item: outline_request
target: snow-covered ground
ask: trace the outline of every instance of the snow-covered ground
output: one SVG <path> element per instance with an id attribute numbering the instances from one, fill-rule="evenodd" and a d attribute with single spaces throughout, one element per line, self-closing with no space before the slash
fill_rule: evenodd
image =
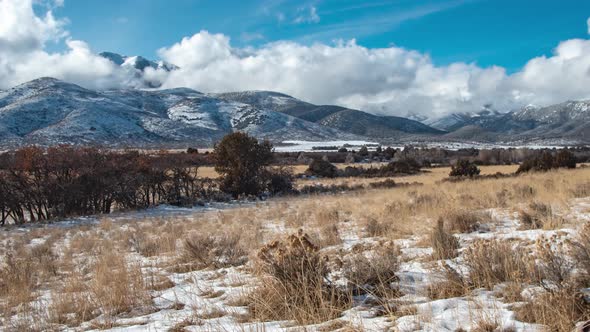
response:
<path id="1" fill-rule="evenodd" d="M 396 313 L 382 314 L 380 304 L 370 295 L 357 296 L 352 307 L 335 320 L 315 325 L 298 327 L 286 321 L 254 322 L 243 321 L 248 311 L 241 299 L 261 283 L 249 265 L 183 272 L 174 271 L 169 268 L 169 257 L 143 256 L 137 252 L 130 252 L 127 257 L 131 262 L 140 264 L 147 275 L 162 275 L 171 285 L 163 289 L 150 291 L 154 303 L 148 310 L 132 312 L 117 318 L 111 328 L 105 328 L 110 322 L 102 322 L 108 318 L 100 316 L 75 328 L 62 327 L 67 331 L 91 330 L 126 331 L 177 331 L 181 328 L 188 331 L 342 331 L 394 331 L 469 331 L 478 330 L 483 322 L 493 323 L 499 331 L 543 331 L 542 326 L 517 321 L 513 303 L 506 302 L 495 290 L 476 289 L 463 296 L 440 299 L 429 299 L 427 289 L 442 278 L 441 266 L 444 262 L 462 272 L 462 254 L 456 258 L 437 261 L 432 259 L 432 250 L 420 236 L 413 234 L 393 240 L 401 253 L 401 264 L 397 274 L 399 280 L 394 283 L 400 289 L 402 297 L 395 299 Z M 566 240 L 575 235 L 577 228 L 590 220 L 590 198 L 577 198 L 567 202 L 567 209 L 558 211 L 559 215 L 571 221 L 555 229 L 523 229 L 517 214 L 513 208 L 493 208 L 482 211 L 490 215 L 490 220 L 479 226 L 477 232 L 457 234 L 461 253 L 474 242 L 483 239 L 496 239 L 517 242 L 525 246 L 533 246 L 537 240 L 552 237 Z M 258 217 L 281 209 L 284 216 L 295 212 L 288 201 L 271 201 L 248 204 L 223 204 L 187 209 L 166 206 L 137 212 L 120 213 L 108 216 L 109 220 L 123 231 L 133 230 L 133 223 L 155 223 L 158 218 L 177 219 L 178 224 L 191 219 L 224 218 L 223 213 L 234 211 L 246 228 L 253 209 Z M 339 232 L 342 242 L 322 249 L 325 253 L 337 253 L 343 259 L 360 249 L 369 251 L 384 239 L 362 235 L 362 224 L 348 219 L 339 223 Z M 271 238 L 295 232 L 298 227 L 289 223 L 283 217 L 261 220 L 262 232 Z M 87 217 L 60 222 L 46 227 L 84 225 L 101 229 L 98 217 Z M 38 307 L 43 308 L 51 301 L 51 292 L 42 292 L 36 301 Z M 28 246 L 42 245 L 49 237 L 38 231 L 41 236 L 30 239 Z M 73 232 L 54 247 L 60 248 L 74 237 Z M 29 232 L 32 228 L 13 228 L 9 232 Z M 339 284 L 347 284 L 338 273 L 333 279 Z M 5 237 L 4 246 L 11 238 Z M 500 283 L 496 288 L 504 287 Z"/>

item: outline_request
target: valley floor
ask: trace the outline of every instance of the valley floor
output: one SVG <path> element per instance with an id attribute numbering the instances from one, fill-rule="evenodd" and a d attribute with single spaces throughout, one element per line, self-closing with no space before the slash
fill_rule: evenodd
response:
<path id="1" fill-rule="evenodd" d="M 584 301 L 572 303 L 558 299 L 585 294 L 588 285 L 586 271 L 590 263 L 578 254 L 590 248 L 590 168 L 531 174 L 508 178 L 443 182 L 449 169 L 437 168 L 428 173 L 396 180 L 422 184 L 406 187 L 355 191 L 342 194 L 273 199 L 267 202 L 191 209 L 159 208 L 143 212 L 73 220 L 40 226 L 0 228 L 0 242 L 4 248 L 0 273 L 0 329 L 8 331 L 48 330 L 177 331 L 506 331 L 565 331 L 590 318 L 590 309 Z M 319 248 L 317 254 L 325 257 L 329 282 L 351 293 L 351 299 L 326 317 L 307 313 L 296 319 L 262 317 L 260 305 L 287 304 L 291 299 L 269 298 L 275 293 L 261 294 L 272 277 L 262 266 L 260 249 L 276 240 L 284 240 L 289 234 L 302 234 Z M 482 167 L 482 173 L 508 172 L 514 167 Z M 383 280 L 388 271 L 394 269 L 395 277 Z M 304 311 L 311 308 L 302 306 L 294 311 Z"/>

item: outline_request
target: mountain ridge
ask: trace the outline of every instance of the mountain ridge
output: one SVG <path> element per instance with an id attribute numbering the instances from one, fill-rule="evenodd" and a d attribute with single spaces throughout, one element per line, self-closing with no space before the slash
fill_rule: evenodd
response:
<path id="1" fill-rule="evenodd" d="M 260 138 L 277 142 L 297 140 L 315 141 L 354 140 L 374 141 L 386 144 L 402 143 L 465 142 L 505 143 L 550 141 L 583 144 L 590 141 L 590 101 L 571 101 L 543 107 L 528 107 L 504 113 L 488 109 L 472 114 L 453 114 L 434 120 L 424 120 L 427 124 L 401 117 L 376 115 L 335 105 L 315 105 L 279 92 L 267 91 L 250 91 L 219 93 L 204 93 L 188 88 L 160 89 L 134 89 L 92 90 L 53 78 L 43 77 L 0 92 L 0 147 L 14 147 L 30 144 L 45 145 L 72 144 L 141 147 L 166 147 L 211 146 L 223 136 L 233 131 L 243 131 Z"/>

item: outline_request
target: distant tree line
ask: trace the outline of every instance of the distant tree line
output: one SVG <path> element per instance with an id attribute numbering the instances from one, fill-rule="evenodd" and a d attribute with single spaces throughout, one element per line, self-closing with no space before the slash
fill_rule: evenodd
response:
<path id="1" fill-rule="evenodd" d="M 179 205 L 195 201 L 215 185 L 196 177 L 197 170 L 200 163 L 198 157 L 188 154 L 150 156 L 132 152 L 119 153 L 93 148 L 75 148 L 68 145 L 45 149 L 30 147 L 0 155 L 0 224 L 4 225 L 9 220 L 17 223 L 32 222 L 77 215 L 110 213 L 114 209 L 136 209 L 164 203 Z"/>
<path id="2" fill-rule="evenodd" d="M 0 224 L 34 222 L 74 216 L 110 213 L 114 210 L 138 209 L 163 204 L 187 206 L 202 200 L 225 200 L 247 196 L 257 196 L 264 193 L 275 194 L 291 192 L 293 176 L 289 169 L 282 167 L 271 167 L 274 158 L 272 145 L 268 142 L 261 142 L 243 133 L 238 132 L 228 135 L 216 145 L 213 153 L 200 154 L 195 149 L 184 153 L 158 153 L 144 154 L 137 152 L 118 152 L 104 149 L 63 146 L 49 148 L 29 147 L 0 155 Z M 198 177 L 198 167 L 212 162 L 220 176 L 219 180 Z"/>

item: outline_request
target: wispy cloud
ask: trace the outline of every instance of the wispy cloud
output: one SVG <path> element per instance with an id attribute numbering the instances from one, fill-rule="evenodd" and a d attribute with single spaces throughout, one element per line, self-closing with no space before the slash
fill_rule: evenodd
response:
<path id="1" fill-rule="evenodd" d="M 245 42 L 251 42 L 259 40 L 264 40 L 265 38 L 266 37 L 262 34 L 257 32 L 243 32 L 240 37 L 241 40 Z"/>
<path id="2" fill-rule="evenodd" d="M 425 5 L 402 11 L 391 11 L 379 16 L 361 17 L 357 19 L 335 24 L 325 25 L 321 26 L 316 32 L 308 33 L 296 39 L 300 41 L 309 41 L 333 39 L 348 38 L 356 38 L 374 34 L 390 30 L 407 21 L 415 20 L 437 13 L 457 7 L 470 2 L 478 0 L 453 0 L 441 3 Z"/>
<path id="3" fill-rule="evenodd" d="M 320 21 L 320 17 L 317 12 L 317 8 L 314 6 L 309 6 L 307 7 L 303 7 L 299 9 L 298 10 L 298 14 L 293 21 L 293 22 L 297 24 L 308 23 L 319 23 Z"/>

